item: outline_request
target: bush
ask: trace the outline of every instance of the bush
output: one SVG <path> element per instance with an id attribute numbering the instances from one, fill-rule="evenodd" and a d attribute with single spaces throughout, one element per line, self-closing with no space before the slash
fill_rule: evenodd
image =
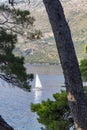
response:
<path id="1" fill-rule="evenodd" d="M 87 81 L 87 59 L 83 59 L 82 61 L 81 59 L 80 67 L 82 78 L 84 81 Z"/>
<path id="2" fill-rule="evenodd" d="M 68 106 L 67 101 L 66 92 L 62 91 L 61 93 L 57 93 L 53 95 L 53 96 L 55 100 L 56 101 L 52 101 L 49 99 L 46 101 L 42 101 L 41 105 L 40 103 L 36 104 L 31 104 L 31 108 L 32 112 L 36 112 L 38 116 L 39 116 L 37 120 L 39 121 L 37 122 L 44 124 L 46 126 L 45 130 L 69 130 L 69 128 L 73 125 L 73 121 L 71 116 L 69 107 Z"/>

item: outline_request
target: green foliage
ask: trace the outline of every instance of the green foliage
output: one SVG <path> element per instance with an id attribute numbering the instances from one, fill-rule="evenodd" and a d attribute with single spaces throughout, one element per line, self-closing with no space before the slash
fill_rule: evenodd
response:
<path id="1" fill-rule="evenodd" d="M 13 20 L 11 21 L 15 21 L 13 23 L 14 24 L 20 25 L 19 24 L 23 26 L 24 28 L 24 26 L 33 25 L 33 24 L 35 20 L 35 18 L 33 17 L 31 17 L 30 12 L 27 10 L 22 10 L 18 8 L 19 9 L 11 8 L 7 5 L 0 5 L 0 12 L 5 12 L 6 14 L 6 12 L 11 16 L 9 17 Z M 12 24 L 12 22 L 10 23 Z M 7 20 L 7 22 L 8 22 L 8 21 Z"/>
<path id="2" fill-rule="evenodd" d="M 84 50 L 86 54 L 87 52 L 87 42 L 84 46 Z"/>
<path id="3" fill-rule="evenodd" d="M 87 59 L 84 59 L 80 61 L 80 67 L 82 78 L 84 81 L 87 81 Z M 85 53 L 87 53 L 87 44 L 85 44 L 84 47 Z"/>
<path id="4" fill-rule="evenodd" d="M 19 58 L 20 57 L 15 57 L 12 52 L 13 52 L 13 50 L 17 41 L 17 35 L 13 34 L 9 32 L 4 31 L 6 30 L 1 29 L 0 32 L 0 61 L 1 65 L 0 66 L 0 70 L 3 74 L 4 71 L 4 73 L 8 78 L 9 76 L 12 77 L 15 75 L 16 79 L 15 77 L 16 80 L 12 83 L 17 82 L 18 82 L 20 86 L 20 87 L 24 87 L 28 89 L 30 89 L 29 83 L 26 81 L 30 80 L 29 81 L 33 79 L 33 76 L 31 75 L 26 74 L 26 70 L 24 66 L 23 67 L 24 62 L 24 58 L 23 57 Z"/>
<path id="5" fill-rule="evenodd" d="M 84 86 L 84 93 L 87 101 L 87 86 Z"/>
<path id="6" fill-rule="evenodd" d="M 32 112 L 36 112 L 38 116 L 37 121 L 38 119 L 38 122 L 43 124 L 44 126 L 45 124 L 45 128 L 42 128 L 42 130 L 70 130 L 68 129 L 72 126 L 74 126 L 74 124 L 70 111 L 67 101 L 66 91 L 65 93 L 65 91 L 61 91 L 61 93 L 57 93 L 53 95 L 53 96 L 55 100 L 53 101 L 52 102 L 49 98 L 47 101 L 42 101 L 42 103 L 35 104 L 31 104 L 31 110 Z M 87 86 L 85 86 L 84 88 L 84 92 L 87 100 Z"/>
<path id="7" fill-rule="evenodd" d="M 17 42 L 17 35 L 20 34 L 24 35 L 26 33 L 27 35 L 27 29 L 30 32 L 32 30 L 34 21 L 35 21 L 34 17 L 31 17 L 30 12 L 27 10 L 23 10 L 13 7 L 9 7 L 11 6 L 7 5 L 3 4 L 5 5 L 0 5 L 0 12 L 2 15 L 0 25 L 1 23 L 0 30 L 0 70 L 3 75 L 3 79 L 4 79 L 8 82 L 12 83 L 16 85 L 19 85 L 19 87 L 25 87 L 26 89 L 30 89 L 30 87 L 29 82 L 32 81 L 33 77 L 33 74 L 29 74 L 29 76 L 26 72 L 26 70 L 24 66 L 24 58 L 22 57 L 16 57 L 13 53 L 14 47 L 15 49 L 15 45 Z M 40 34 L 40 32 L 37 33 Z"/>
<path id="8" fill-rule="evenodd" d="M 0 50 L 4 50 L 2 52 L 4 53 L 8 51 L 12 51 L 15 46 L 15 44 L 17 41 L 17 35 L 16 34 L 12 35 L 11 33 L 7 33 L 4 29 L 1 29 L 0 32 Z M 0 53 L 1 53 L 1 52 L 0 51 Z"/>
<path id="9" fill-rule="evenodd" d="M 71 115 L 70 117 L 70 112 L 67 102 L 66 94 L 63 90 L 61 93 L 57 93 L 52 96 L 54 97 L 55 101 L 51 101 L 49 98 L 47 101 L 42 101 L 41 105 L 40 103 L 38 104 L 31 104 L 31 108 L 32 112 L 36 112 L 39 117 L 38 118 L 39 123 L 41 123 L 45 125 L 46 126 L 46 130 L 69 130 L 70 126 L 72 126 L 73 122 Z"/>
<path id="10" fill-rule="evenodd" d="M 81 59 L 80 68 L 82 77 L 84 81 L 87 81 L 87 59 L 83 59 L 82 61 Z"/>
<path id="11" fill-rule="evenodd" d="M 17 10 L 12 9 L 13 14 L 13 18 L 15 18 L 17 23 L 18 24 L 22 24 L 24 28 L 25 24 L 28 28 L 28 25 L 33 25 L 34 21 L 35 21 L 34 17 L 32 17 L 30 16 L 30 12 L 28 10 L 24 10 L 16 9 Z"/>

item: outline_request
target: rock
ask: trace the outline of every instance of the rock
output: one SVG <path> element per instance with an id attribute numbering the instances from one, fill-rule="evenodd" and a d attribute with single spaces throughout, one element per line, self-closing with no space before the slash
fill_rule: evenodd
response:
<path id="1" fill-rule="evenodd" d="M 0 116 L 0 130 L 14 130 L 11 126 L 6 123 L 4 119 Z"/>

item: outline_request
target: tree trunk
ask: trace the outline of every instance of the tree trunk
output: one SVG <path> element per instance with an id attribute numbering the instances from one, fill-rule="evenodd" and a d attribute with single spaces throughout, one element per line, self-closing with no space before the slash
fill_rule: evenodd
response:
<path id="1" fill-rule="evenodd" d="M 87 105 L 83 91 L 83 88 L 81 76 L 79 67 L 75 52 L 72 39 L 70 30 L 67 22 L 66 21 L 64 14 L 63 9 L 59 0 L 43 0 L 51 24 L 55 39 L 59 55 L 61 64 L 62 66 L 65 79 L 65 83 L 67 95 L 67 97 L 71 111 L 75 124 L 76 129 L 79 130 L 87 130 Z"/>
<path id="2" fill-rule="evenodd" d="M 15 130 L 10 126 L 8 125 L 0 115 L 0 130 Z"/>

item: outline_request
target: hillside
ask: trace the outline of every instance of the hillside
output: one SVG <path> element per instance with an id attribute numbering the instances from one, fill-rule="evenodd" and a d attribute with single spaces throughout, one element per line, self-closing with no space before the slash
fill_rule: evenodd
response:
<path id="1" fill-rule="evenodd" d="M 27 7 L 30 9 L 31 13 L 35 18 L 36 19 L 35 23 L 35 27 L 43 32 L 43 38 L 42 40 L 26 43 L 26 46 L 24 45 L 20 47 L 20 46 L 21 45 L 17 46 L 23 50 L 29 48 L 33 50 L 33 54 L 31 55 L 27 55 L 23 53 L 26 58 L 26 62 L 42 62 L 58 63 L 58 59 L 56 47 L 55 43 L 51 29 L 49 22 L 44 6 L 42 2 L 42 0 L 32 0 L 30 5 Z M 74 42 L 75 47 L 78 58 L 80 60 L 85 57 L 87 57 L 85 53 L 84 52 L 84 44 L 87 43 L 87 0 L 62 0 L 62 3 L 66 17 L 72 33 L 72 37 Z"/>

